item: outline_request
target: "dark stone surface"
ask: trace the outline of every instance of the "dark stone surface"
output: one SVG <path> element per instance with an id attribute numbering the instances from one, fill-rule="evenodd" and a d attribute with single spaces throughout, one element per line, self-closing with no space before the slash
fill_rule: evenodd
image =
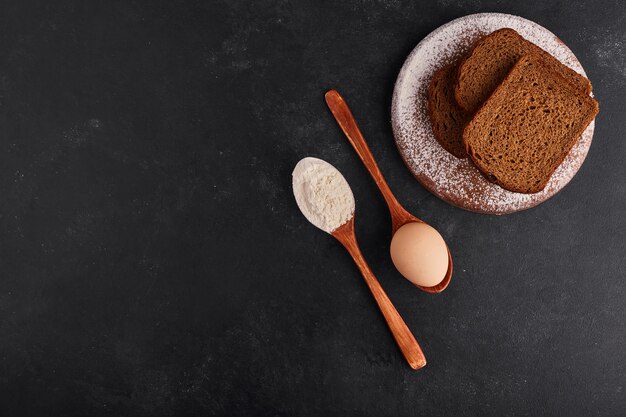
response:
<path id="1" fill-rule="evenodd" d="M 625 368 L 626 144 L 623 136 L 626 77 L 626 8 L 621 1 L 543 1 L 418 2 L 406 1 L 292 2 L 113 1 L 95 2 L 3 1 L 0 25 L 0 415 L 5 416 L 278 416 L 623 415 L 626 408 Z M 551 29 L 573 49 L 588 72 L 601 108 L 589 157 L 572 183 L 553 199 L 532 210 L 504 217 L 478 215 L 454 208 L 427 193 L 406 171 L 392 141 L 389 110 L 394 80 L 407 54 L 427 33 L 454 18 L 484 10 L 519 14 Z M 357 233 L 366 258 L 424 349 L 430 364 L 418 373 L 407 368 L 353 262 L 336 241 L 307 223 L 296 207 L 290 187 L 292 166 L 303 156 L 323 157 L 343 171 L 357 198 Z M 436 226 L 448 240 L 457 268 L 449 289 L 437 297 L 420 292 L 399 276 L 389 260 L 390 222 L 382 198 L 324 106 L 323 92 L 336 86 L 348 100 L 392 189 L 409 210 Z"/>

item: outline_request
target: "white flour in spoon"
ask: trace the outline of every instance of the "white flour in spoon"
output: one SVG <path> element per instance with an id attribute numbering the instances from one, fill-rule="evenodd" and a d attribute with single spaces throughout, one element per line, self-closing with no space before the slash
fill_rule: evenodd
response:
<path id="1" fill-rule="evenodd" d="M 334 231 L 353 217 L 355 202 L 353 195 L 348 183 L 338 170 L 328 163 L 320 159 L 308 157 L 298 162 L 292 174 L 293 190 L 296 201 L 304 216 L 315 226 L 329 233 Z"/>

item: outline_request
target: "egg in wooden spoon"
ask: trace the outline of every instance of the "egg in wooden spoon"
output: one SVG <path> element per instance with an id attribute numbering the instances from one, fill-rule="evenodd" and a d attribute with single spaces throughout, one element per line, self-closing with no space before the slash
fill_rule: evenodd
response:
<path id="1" fill-rule="evenodd" d="M 392 230 L 393 236 L 390 249 L 392 260 L 399 272 L 412 283 L 427 292 L 438 293 L 444 290 L 449 284 L 452 274 L 453 266 L 450 252 L 444 240 L 436 230 L 421 220 L 407 212 L 395 198 L 381 173 L 349 108 L 339 93 L 335 90 L 330 90 L 325 95 L 326 102 L 336 120 L 379 188 L 389 208 L 392 219 Z"/>

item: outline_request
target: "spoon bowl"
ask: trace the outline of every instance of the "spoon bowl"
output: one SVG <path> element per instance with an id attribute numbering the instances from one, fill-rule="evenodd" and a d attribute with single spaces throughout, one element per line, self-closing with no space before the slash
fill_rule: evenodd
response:
<path id="1" fill-rule="evenodd" d="M 391 215 L 392 223 L 392 236 L 401 227 L 406 224 L 412 222 L 427 223 L 409 213 L 397 200 L 391 191 L 382 174 L 348 106 L 342 96 L 335 90 L 330 90 L 325 95 L 326 102 L 330 110 L 344 133 L 366 167 L 380 190 L 388 206 Z M 446 244 L 448 255 L 448 268 L 446 273 L 441 282 L 435 286 L 427 287 L 416 285 L 420 289 L 429 293 L 439 293 L 446 289 L 450 282 L 453 271 L 453 264 L 451 254 Z"/>

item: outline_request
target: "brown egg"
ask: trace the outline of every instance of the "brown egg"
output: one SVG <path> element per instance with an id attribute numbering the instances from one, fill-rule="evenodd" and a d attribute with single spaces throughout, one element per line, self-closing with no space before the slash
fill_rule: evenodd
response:
<path id="1" fill-rule="evenodd" d="M 447 247 L 441 235 L 428 224 L 414 222 L 405 224 L 397 230 L 392 239 L 390 250 L 392 261 L 399 272 L 407 279 L 417 286 L 431 287 L 440 283 L 445 276 L 448 268 L 448 254 Z"/>

